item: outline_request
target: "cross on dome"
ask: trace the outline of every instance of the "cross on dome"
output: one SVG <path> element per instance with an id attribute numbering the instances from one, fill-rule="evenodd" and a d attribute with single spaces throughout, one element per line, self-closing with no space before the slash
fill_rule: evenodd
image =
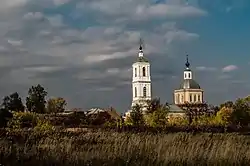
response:
<path id="1" fill-rule="evenodd" d="M 186 63 L 185 64 L 187 69 L 188 67 L 189 69 L 190 65 L 188 58 L 188 55 L 186 55 Z"/>

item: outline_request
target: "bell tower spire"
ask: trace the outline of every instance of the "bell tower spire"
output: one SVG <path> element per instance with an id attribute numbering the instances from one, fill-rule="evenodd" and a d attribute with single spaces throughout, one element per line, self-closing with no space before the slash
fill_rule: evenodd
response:
<path id="1" fill-rule="evenodd" d="M 190 65 L 188 57 L 188 55 L 186 55 L 186 61 L 185 65 L 187 69 L 189 69 Z"/>
<path id="2" fill-rule="evenodd" d="M 142 49 L 143 42 L 141 38 L 140 37 L 140 42 L 139 53 L 139 57 L 143 57 L 143 47 Z"/>
<path id="3" fill-rule="evenodd" d="M 184 80 L 188 79 L 192 79 L 192 72 L 190 68 L 190 63 L 189 62 L 188 55 L 186 55 L 186 64 L 185 62 L 186 69 L 184 71 Z"/>

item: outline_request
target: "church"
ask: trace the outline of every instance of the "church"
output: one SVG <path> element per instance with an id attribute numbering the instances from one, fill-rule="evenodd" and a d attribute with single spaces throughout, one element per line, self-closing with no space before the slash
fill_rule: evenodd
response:
<path id="1" fill-rule="evenodd" d="M 147 103 L 148 100 L 152 100 L 152 87 L 151 82 L 150 63 L 148 59 L 144 56 L 144 52 L 143 51 L 141 43 L 140 45 L 138 55 L 138 56 L 135 62 L 133 63 L 132 68 L 133 70 L 132 75 L 133 73 L 132 80 L 132 103 L 131 105 L 132 107 L 138 104 L 142 106 L 144 111 L 146 109 Z M 183 79 L 180 85 L 177 89 L 174 90 L 173 97 L 173 103 L 175 104 L 170 104 L 170 109 L 169 111 L 171 115 L 183 115 L 186 113 L 179 107 L 183 104 L 188 103 L 203 103 L 204 101 L 204 92 L 198 83 L 194 80 L 194 76 L 192 70 L 191 71 L 189 60 L 187 55 L 184 72 L 183 75 Z M 131 110 L 126 113 L 125 112 L 125 116 L 129 116 Z"/>

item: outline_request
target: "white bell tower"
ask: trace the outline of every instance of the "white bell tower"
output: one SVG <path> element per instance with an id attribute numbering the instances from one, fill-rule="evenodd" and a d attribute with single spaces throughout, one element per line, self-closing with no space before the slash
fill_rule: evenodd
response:
<path id="1" fill-rule="evenodd" d="M 144 54 L 142 48 L 142 42 L 140 45 L 137 61 L 132 65 L 133 70 L 132 85 L 132 90 L 133 94 L 132 99 L 132 106 L 138 104 L 142 106 L 146 106 L 148 100 L 151 100 L 151 85 L 150 68 L 150 64 L 148 60 L 144 57 Z"/>

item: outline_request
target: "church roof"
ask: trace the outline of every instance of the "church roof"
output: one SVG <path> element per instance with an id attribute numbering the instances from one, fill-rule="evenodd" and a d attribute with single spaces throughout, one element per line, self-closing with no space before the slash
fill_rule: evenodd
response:
<path id="1" fill-rule="evenodd" d="M 178 106 L 174 104 L 170 104 L 169 107 L 169 112 L 172 113 L 183 113 L 186 111 L 184 110 Z"/>
<path id="2" fill-rule="evenodd" d="M 183 81 L 180 85 L 179 89 L 201 89 L 200 85 L 194 80 L 192 79 L 187 79 L 183 80 Z"/>
<path id="3" fill-rule="evenodd" d="M 143 55 L 142 57 L 138 57 L 136 62 L 149 62 Z"/>

